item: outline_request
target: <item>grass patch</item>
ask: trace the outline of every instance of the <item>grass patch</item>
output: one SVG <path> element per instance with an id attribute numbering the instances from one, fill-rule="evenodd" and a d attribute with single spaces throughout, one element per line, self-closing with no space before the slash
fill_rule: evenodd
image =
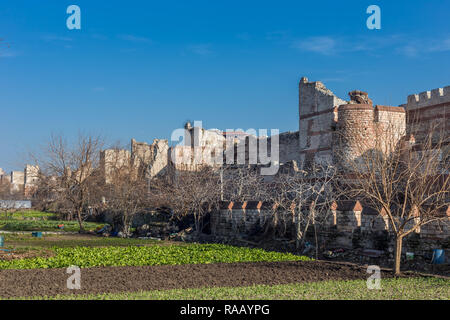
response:
<path id="1" fill-rule="evenodd" d="M 65 248 L 55 247 L 51 249 L 55 252 L 55 256 L 47 258 L 38 257 L 34 258 L 8 261 L 0 261 L 0 269 L 25 269 L 48 268 L 61 268 L 75 265 L 84 268 L 88 267 L 107 266 L 142 266 L 165 265 L 198 264 L 242 262 L 283 261 L 289 261 L 310 260 L 309 258 L 298 256 L 292 254 L 266 251 L 261 249 L 254 249 L 216 244 L 192 244 L 188 245 L 151 246 L 141 247 L 135 246 L 121 247 L 117 246 L 103 247 L 69 247 Z"/>
<path id="2" fill-rule="evenodd" d="M 79 230 L 79 226 L 78 222 L 74 221 L 65 221 L 43 220 L 0 220 L 0 230 L 9 231 L 55 231 L 76 232 Z M 84 222 L 84 226 L 86 230 L 95 230 L 99 226 L 103 226 L 105 223 Z M 59 229 L 57 225 L 64 224 L 64 229 Z"/>
<path id="3" fill-rule="evenodd" d="M 450 300 L 450 281 L 436 278 L 393 278 L 381 280 L 381 290 L 367 290 L 366 280 L 340 281 L 331 281 L 271 286 L 263 285 L 257 285 L 249 287 L 236 287 L 185 289 L 168 290 L 126 293 L 81 295 L 62 295 L 51 297 L 44 297 L 22 298 L 23 299 L 79 300 L 203 300 L 318 300 L 443 300 Z"/>
<path id="4" fill-rule="evenodd" d="M 49 219 L 55 217 L 56 217 L 55 213 L 44 212 L 35 210 L 22 210 L 24 211 L 19 211 L 11 213 L 8 214 L 8 218 L 17 219 L 35 218 L 38 219 L 46 218 Z M 4 215 L 1 215 L 0 219 L 4 219 Z"/>
<path id="5" fill-rule="evenodd" d="M 118 246 L 149 245 L 159 244 L 164 245 L 173 242 L 144 239 L 131 238 L 103 237 L 94 235 L 76 234 L 53 234 L 45 235 L 41 238 L 32 237 L 31 234 L 3 234 L 5 244 L 8 248 L 37 247 L 49 248 L 54 247 L 78 247 L 76 246 L 91 247 Z"/>

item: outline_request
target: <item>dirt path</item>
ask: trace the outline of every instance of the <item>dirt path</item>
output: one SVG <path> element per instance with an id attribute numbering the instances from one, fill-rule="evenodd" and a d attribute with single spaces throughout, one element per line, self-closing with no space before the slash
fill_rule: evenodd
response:
<path id="1" fill-rule="evenodd" d="M 64 269 L 5 270 L 0 270 L 0 297 L 38 296 L 77 293 L 75 294 L 128 292 L 146 290 L 230 286 L 249 286 L 253 284 L 262 284 L 271 285 L 328 280 L 336 280 L 367 279 L 368 275 L 365 269 L 355 266 L 334 264 L 319 262 L 278 262 L 274 263 L 245 263 L 194 265 L 164 266 L 136 267 L 100 267 L 81 269 L 81 290 L 70 290 L 66 288 L 66 283 L 69 276 Z M 387 274 L 381 275 L 385 277 L 390 276 Z"/>

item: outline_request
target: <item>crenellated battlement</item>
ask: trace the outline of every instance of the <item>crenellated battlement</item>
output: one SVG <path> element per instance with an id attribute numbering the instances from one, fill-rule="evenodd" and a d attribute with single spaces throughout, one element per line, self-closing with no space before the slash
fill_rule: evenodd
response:
<path id="1" fill-rule="evenodd" d="M 445 86 L 447 87 L 432 89 L 434 90 L 422 92 L 418 94 L 413 94 L 408 96 L 407 103 L 406 105 L 402 105 L 408 110 L 416 109 L 418 108 L 450 102 L 450 86 Z"/>

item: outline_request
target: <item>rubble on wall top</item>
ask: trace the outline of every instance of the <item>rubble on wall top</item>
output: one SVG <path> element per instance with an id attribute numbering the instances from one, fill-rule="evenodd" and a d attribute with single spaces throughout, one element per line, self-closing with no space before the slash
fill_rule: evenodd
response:
<path id="1" fill-rule="evenodd" d="M 309 81 L 307 77 L 302 77 L 300 81 L 302 83 L 308 83 Z"/>
<path id="2" fill-rule="evenodd" d="M 366 104 L 373 105 L 373 104 L 372 100 L 368 97 L 368 93 L 363 91 L 358 90 L 354 90 L 348 93 L 348 94 L 350 98 L 350 104 Z"/>
<path id="3" fill-rule="evenodd" d="M 337 96 L 320 81 L 309 82 L 307 77 L 302 77 L 299 83 L 300 88 L 301 87 L 305 87 L 310 89 L 312 88 L 317 91 L 326 96 L 328 96 L 332 97 L 337 101 L 333 102 L 334 106 L 348 103 L 346 100 L 342 99 Z"/>
<path id="4" fill-rule="evenodd" d="M 326 88 L 324 84 L 320 81 L 309 81 L 307 77 L 302 77 L 299 84 L 302 86 L 303 85 L 316 86 L 314 87 L 319 88 L 327 90 L 331 92 L 331 91 Z"/>
<path id="5" fill-rule="evenodd" d="M 320 89 L 324 91 L 329 92 L 332 94 L 331 90 L 327 89 L 325 85 L 320 81 L 316 81 L 312 82 L 300 82 L 300 85 L 306 85 L 315 87 L 316 89 Z"/>
<path id="6" fill-rule="evenodd" d="M 158 144 L 159 142 L 166 143 L 169 141 L 166 139 L 154 139 L 151 145 L 146 142 L 139 142 L 134 139 L 131 140 L 132 145 L 148 146 L 152 146 Z"/>

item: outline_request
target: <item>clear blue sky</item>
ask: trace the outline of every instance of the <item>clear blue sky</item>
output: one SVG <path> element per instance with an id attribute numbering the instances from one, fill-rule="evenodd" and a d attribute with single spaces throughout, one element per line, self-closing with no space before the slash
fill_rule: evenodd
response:
<path id="1" fill-rule="evenodd" d="M 277 128 L 281 131 L 298 130 L 298 82 L 301 76 L 323 81 L 326 86 L 346 100 L 348 91 L 359 89 L 367 91 L 376 104 L 398 105 L 405 102 L 407 95 L 450 84 L 450 1 L 233 1 L 154 1 L 17 0 L 0 2 L 0 37 L 5 39 L 0 46 L 0 166 L 8 170 L 22 168 L 24 153 L 47 140 L 52 132 L 62 132 L 69 137 L 76 136 L 79 131 L 104 134 L 111 142 L 119 140 L 125 143 L 133 137 L 138 140 L 151 142 L 153 138 L 169 138 L 173 129 L 181 127 L 186 120 L 202 120 L 205 127 L 222 129 Z M 66 7 L 75 3 L 81 7 L 82 30 L 68 30 L 66 26 Z M 366 26 L 366 7 L 375 3 L 381 7 L 381 30 L 369 30 Z"/>

